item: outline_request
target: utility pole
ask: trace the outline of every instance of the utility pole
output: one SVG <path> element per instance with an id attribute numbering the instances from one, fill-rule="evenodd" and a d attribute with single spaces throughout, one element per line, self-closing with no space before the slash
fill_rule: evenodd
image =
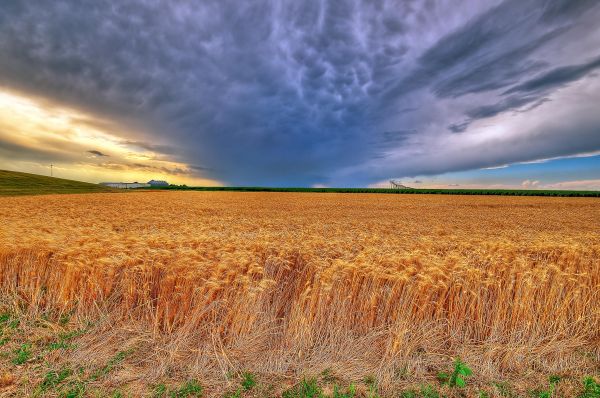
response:
<path id="1" fill-rule="evenodd" d="M 50 165 L 51 177 L 53 177 L 53 164 Z"/>

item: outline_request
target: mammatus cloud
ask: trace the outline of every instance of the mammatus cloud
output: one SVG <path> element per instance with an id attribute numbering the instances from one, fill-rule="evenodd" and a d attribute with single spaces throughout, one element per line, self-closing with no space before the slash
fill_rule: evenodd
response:
<path id="1" fill-rule="evenodd" d="M 165 166 L 174 173 L 187 169 L 191 175 L 235 184 L 288 185 L 366 185 L 383 179 L 481 168 L 600 150 L 600 118 L 590 104 L 600 104 L 599 78 L 595 75 L 600 61 L 600 3 L 594 0 L 521 0 L 412 2 L 343 0 L 294 2 L 215 0 L 173 3 L 137 0 L 126 3 L 106 0 L 7 1 L 3 3 L 0 15 L 0 85 L 25 95 L 71 106 L 92 117 L 86 123 L 111 121 L 102 131 L 110 131 L 121 150 L 139 154 L 118 164 L 136 169 L 140 156 L 147 162 L 173 162 L 186 167 Z M 96 154 L 97 161 L 113 166 L 113 152 L 92 146 L 109 158 Z M 49 152 L 42 144 L 25 146 L 31 151 Z M 24 145 L 18 139 L 5 145 Z"/>

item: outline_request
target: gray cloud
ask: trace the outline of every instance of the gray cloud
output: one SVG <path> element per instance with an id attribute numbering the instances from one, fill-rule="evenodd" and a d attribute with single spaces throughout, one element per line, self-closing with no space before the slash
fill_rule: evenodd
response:
<path id="1" fill-rule="evenodd" d="M 172 167 L 158 166 L 147 164 L 141 163 L 119 162 L 105 162 L 98 164 L 98 166 L 107 169 L 123 171 L 133 170 L 136 171 L 141 171 L 161 173 L 165 173 L 171 175 L 188 175 L 192 174 L 191 170 L 178 167 Z"/>
<path id="2" fill-rule="evenodd" d="M 465 121 L 448 125 L 448 130 L 449 130 L 454 133 L 460 133 L 466 131 L 471 122 L 471 120 L 467 120 Z"/>
<path id="3" fill-rule="evenodd" d="M 548 10 L 544 6 L 545 1 L 522 0 L 507 0 L 470 21 L 455 31 L 442 37 L 418 57 L 416 67 L 406 77 L 390 87 L 386 94 L 386 98 L 393 98 L 404 92 L 429 87 L 440 97 L 454 97 L 497 89 L 511 85 L 517 80 L 543 68 L 548 62 L 529 59 L 528 55 L 557 38 L 567 30 L 574 22 L 565 15 L 558 15 L 549 23 L 539 22 L 547 19 Z M 563 4 L 562 8 L 571 10 L 570 0 L 555 1 Z M 593 3 L 589 2 L 587 7 L 591 7 Z"/>
<path id="4" fill-rule="evenodd" d="M 581 107 L 587 112 L 579 113 L 579 120 L 564 118 L 571 113 L 572 109 L 559 109 L 555 106 L 556 118 L 548 118 L 541 120 L 533 127 L 525 128 L 521 131 L 509 131 L 505 134 L 496 134 L 484 141 L 473 139 L 474 134 L 461 136 L 465 139 L 456 139 L 450 142 L 434 143 L 430 151 L 414 157 L 414 147 L 404 152 L 396 153 L 392 159 L 397 162 L 373 162 L 356 173 L 364 173 L 361 177 L 367 179 L 380 180 L 389 175 L 402 175 L 406 176 L 435 175 L 449 172 L 479 169 L 489 167 L 497 167 L 515 163 L 526 162 L 532 159 L 549 159 L 569 156 L 576 154 L 588 153 L 600 149 L 600 114 L 594 113 L 595 104 L 586 104 Z M 438 156 L 443 152 L 445 157 Z"/>
<path id="5" fill-rule="evenodd" d="M 600 66 L 600 57 L 584 64 L 560 67 L 555 68 L 507 90 L 502 94 L 506 95 L 511 94 L 495 104 L 480 106 L 467 111 L 466 114 L 470 119 L 458 124 L 453 124 L 448 127 L 452 132 L 460 132 L 465 131 L 474 120 L 493 117 L 505 112 L 522 108 L 526 105 L 531 105 L 522 111 L 528 111 L 536 108 L 550 99 L 543 97 L 553 91 L 565 86 L 582 78 Z"/>
<path id="6" fill-rule="evenodd" d="M 560 67 L 551 70 L 541 75 L 513 87 L 505 92 L 505 94 L 522 93 L 546 92 L 549 90 L 562 87 L 572 82 L 580 79 L 600 66 L 600 57 L 583 64 Z"/>
<path id="7" fill-rule="evenodd" d="M 88 150 L 87 152 L 98 157 L 107 157 L 109 156 L 97 150 Z"/>
<path id="8" fill-rule="evenodd" d="M 599 43 L 596 22 L 600 7 L 596 1 L 546 0 L 466 1 L 460 5 L 443 1 L 431 3 L 382 1 L 241 2 L 224 0 L 174 3 L 138 0 L 125 3 L 106 0 L 6 1 L 0 14 L 0 85 L 63 102 L 113 121 L 125 145 L 152 151 L 188 164 L 193 172 L 233 184 L 306 185 L 317 183 L 365 184 L 380 176 L 363 170 L 373 158 L 386 163 L 385 172 L 404 172 L 404 161 L 389 155 L 419 141 L 420 137 L 465 132 L 471 120 L 455 123 L 465 117 L 480 119 L 513 110 L 531 109 L 557 90 L 589 73 L 594 68 L 584 59 L 585 47 Z M 574 42 L 566 37 L 576 29 L 586 33 L 575 58 L 562 52 Z M 443 151 L 436 154 L 440 164 L 435 170 L 455 169 L 454 154 Z M 335 181 L 341 170 L 357 169 L 356 175 Z M 564 143 L 557 138 L 545 150 L 549 154 Z M 422 147 L 419 156 L 429 158 L 428 147 Z M 529 161 L 545 154 L 531 153 Z M 556 65 L 577 64 L 569 68 Z"/>
<path id="9" fill-rule="evenodd" d="M 468 111 L 465 113 L 472 119 L 490 118 L 508 110 L 519 108 L 538 100 L 538 96 L 510 96 L 495 104 L 478 107 Z"/>
<path id="10" fill-rule="evenodd" d="M 9 141 L 0 137 L 0 156 L 2 159 L 6 159 L 10 161 L 22 160 L 33 161 L 44 163 L 48 163 L 64 161 L 73 161 L 75 159 L 66 154 L 57 151 L 38 148 L 33 148 Z"/>
<path id="11" fill-rule="evenodd" d="M 172 155 L 177 153 L 178 151 L 177 149 L 171 146 L 151 143 L 143 141 L 126 140 L 121 143 L 126 146 L 129 146 L 163 154 L 167 154 Z"/>

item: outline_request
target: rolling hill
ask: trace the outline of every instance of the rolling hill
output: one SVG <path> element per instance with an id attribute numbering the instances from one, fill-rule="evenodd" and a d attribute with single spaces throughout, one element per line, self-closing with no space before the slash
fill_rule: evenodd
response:
<path id="1" fill-rule="evenodd" d="M 115 191 L 113 189 L 96 184 L 89 183 L 28 173 L 0 170 L 0 196 L 32 195 L 43 194 L 82 193 L 107 192 Z"/>

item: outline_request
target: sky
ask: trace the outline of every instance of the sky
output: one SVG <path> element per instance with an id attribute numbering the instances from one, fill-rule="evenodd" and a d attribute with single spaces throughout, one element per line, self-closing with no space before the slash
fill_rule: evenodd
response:
<path id="1" fill-rule="evenodd" d="M 600 2 L 596 0 L 322 0 L 190 1 L 142 0 L 3 0 L 0 5 L 0 168 L 48 175 L 52 163 L 54 176 L 94 182 L 164 179 L 172 183 L 194 185 L 326 186 L 385 186 L 390 178 L 415 187 L 458 187 L 552 189 L 600 189 Z"/>

